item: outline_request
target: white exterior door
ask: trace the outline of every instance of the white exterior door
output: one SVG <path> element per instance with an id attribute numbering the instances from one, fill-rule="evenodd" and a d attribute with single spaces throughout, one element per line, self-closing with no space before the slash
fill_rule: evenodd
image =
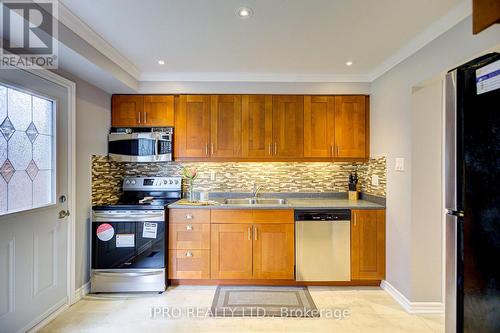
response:
<path id="1" fill-rule="evenodd" d="M 16 332 L 29 330 L 53 312 L 69 302 L 69 277 L 70 253 L 69 244 L 70 228 L 66 214 L 69 206 L 68 179 L 69 166 L 68 151 L 70 139 L 68 135 L 68 121 L 69 113 L 67 89 L 37 75 L 20 70 L 0 70 L 0 332 Z"/>

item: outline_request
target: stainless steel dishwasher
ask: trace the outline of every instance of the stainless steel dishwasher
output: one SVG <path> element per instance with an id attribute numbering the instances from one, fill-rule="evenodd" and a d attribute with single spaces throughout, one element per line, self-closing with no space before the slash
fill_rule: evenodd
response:
<path id="1" fill-rule="evenodd" d="M 295 211 L 296 272 L 296 281 L 350 281 L 350 230 L 351 210 L 330 210 L 299 210 Z"/>

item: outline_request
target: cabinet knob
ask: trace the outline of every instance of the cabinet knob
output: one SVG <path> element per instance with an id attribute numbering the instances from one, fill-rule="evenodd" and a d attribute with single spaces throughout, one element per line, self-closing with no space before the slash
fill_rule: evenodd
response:
<path id="1" fill-rule="evenodd" d="M 186 230 L 191 231 L 193 230 L 193 225 L 189 224 L 187 225 L 186 226 Z"/>
<path id="2" fill-rule="evenodd" d="M 193 215 L 191 214 L 186 214 L 186 217 L 184 217 L 188 220 L 192 220 L 193 219 Z"/>
<path id="3" fill-rule="evenodd" d="M 187 251 L 185 254 L 186 257 L 193 257 L 193 253 L 191 251 Z"/>

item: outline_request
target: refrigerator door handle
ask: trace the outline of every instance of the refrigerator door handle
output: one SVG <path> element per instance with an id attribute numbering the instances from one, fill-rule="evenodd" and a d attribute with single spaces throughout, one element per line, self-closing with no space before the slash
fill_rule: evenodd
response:
<path id="1" fill-rule="evenodd" d="M 450 210 L 457 210 L 457 130 L 457 103 L 456 99 L 457 93 L 457 84 L 456 86 L 457 71 L 455 70 L 448 73 L 445 81 L 445 207 Z"/>

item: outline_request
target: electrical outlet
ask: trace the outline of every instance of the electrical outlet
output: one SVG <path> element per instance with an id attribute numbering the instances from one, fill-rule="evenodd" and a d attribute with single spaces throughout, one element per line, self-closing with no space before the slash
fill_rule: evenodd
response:
<path id="1" fill-rule="evenodd" d="M 210 173 L 210 179 L 211 181 L 215 181 L 216 179 L 216 172 L 213 170 L 211 170 Z"/>
<path id="2" fill-rule="evenodd" d="M 377 175 L 372 175 L 371 180 L 372 187 L 373 186 L 379 186 L 379 176 Z"/>
<path id="3" fill-rule="evenodd" d="M 396 158 L 395 161 L 395 171 L 403 172 L 405 169 L 404 162 L 404 158 Z"/>

